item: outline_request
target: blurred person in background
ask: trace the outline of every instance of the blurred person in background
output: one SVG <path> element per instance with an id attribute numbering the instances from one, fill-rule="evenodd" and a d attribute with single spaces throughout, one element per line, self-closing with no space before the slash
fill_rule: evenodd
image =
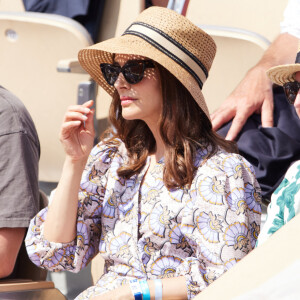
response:
<path id="1" fill-rule="evenodd" d="M 67 17 L 71 18 L 79 22 L 86 28 L 94 42 L 98 42 L 98 36 L 100 28 L 101 20 L 104 8 L 105 0 L 23 0 L 24 6 L 26 11 L 61 15 Z"/>
<path id="2" fill-rule="evenodd" d="M 261 245 L 265 241 L 273 234 L 300 212 L 300 160 L 293 163 L 288 169 L 282 181 L 279 186 L 272 195 L 271 202 L 268 207 L 267 218 L 266 222 L 258 238 L 257 245 Z M 286 102 L 290 105 L 294 112 L 295 117 L 300 119 L 300 48 L 299 46 L 295 63 L 293 64 L 282 65 L 271 68 L 267 73 L 272 82 L 279 86 L 282 86 L 286 97 Z"/>
<path id="3" fill-rule="evenodd" d="M 28 112 L 22 102 L 10 92 L 0 85 L 0 279 L 15 278 L 18 276 L 19 269 L 26 266 L 24 259 L 17 260 L 19 254 L 20 248 L 24 248 L 23 243 L 25 235 L 31 219 L 42 207 L 40 205 L 40 196 L 38 184 L 38 165 L 40 153 L 40 148 L 38 136 L 33 122 Z"/>
<path id="4" fill-rule="evenodd" d="M 294 62 L 300 35 L 300 0 L 290 0 L 284 12 L 284 19 L 281 24 L 281 33 L 268 48 L 259 62 L 251 69 L 247 73 L 245 77 L 231 94 L 224 102 L 211 116 L 213 127 L 220 134 L 230 140 L 236 140 L 240 153 L 253 165 L 257 178 L 262 190 L 262 196 L 265 203 L 269 203 L 271 195 L 281 182 L 287 170 L 292 163 L 300 159 L 300 121 L 296 116 L 293 107 L 289 106 L 285 99 L 283 89 L 277 85 L 273 87 L 271 81 L 266 74 L 267 69 L 275 66 Z"/>

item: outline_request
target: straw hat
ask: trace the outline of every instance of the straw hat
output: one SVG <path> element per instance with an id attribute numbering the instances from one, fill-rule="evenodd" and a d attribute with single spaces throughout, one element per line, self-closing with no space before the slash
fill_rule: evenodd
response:
<path id="1" fill-rule="evenodd" d="M 113 53 L 123 54 L 140 55 L 149 58 L 165 67 L 170 72 L 186 87 L 200 107 L 206 114 L 209 119 L 209 112 L 201 90 L 204 83 L 208 76 L 216 51 L 216 46 L 212 38 L 206 33 L 183 16 L 170 9 L 153 6 L 143 11 L 131 25 L 127 29 L 122 36 L 110 39 L 99 43 L 79 51 L 78 58 L 81 65 L 91 76 L 95 81 L 111 95 L 113 95 L 115 88 L 107 84 L 100 69 L 100 63 L 113 63 Z"/>
<path id="2" fill-rule="evenodd" d="M 300 43 L 299 45 L 298 51 L 295 62 L 296 63 L 292 64 L 281 65 L 274 67 L 270 68 L 267 72 L 267 74 L 272 81 L 278 85 L 282 86 L 284 83 L 291 82 L 295 81 L 294 76 L 296 72 L 300 71 Z"/>

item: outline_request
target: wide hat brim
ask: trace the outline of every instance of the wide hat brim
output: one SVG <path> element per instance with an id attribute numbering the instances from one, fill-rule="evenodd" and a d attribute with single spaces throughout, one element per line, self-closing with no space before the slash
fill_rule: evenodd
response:
<path id="1" fill-rule="evenodd" d="M 102 88 L 111 95 L 113 95 L 115 91 L 114 87 L 109 85 L 104 78 L 100 68 L 100 63 L 113 63 L 113 54 L 121 54 L 138 55 L 146 57 L 158 63 L 164 67 L 180 81 L 187 89 L 209 119 L 209 111 L 207 106 L 199 84 L 189 72 L 173 59 L 157 48 L 152 45 L 140 36 L 127 34 L 119 37 L 113 38 L 96 44 L 87 48 L 80 50 L 78 54 L 78 58 L 81 65 Z M 199 28 L 184 17 L 169 9 L 158 7 L 151 7 L 143 12 L 140 16 L 146 15 L 145 19 L 153 16 L 154 22 L 157 15 L 164 16 L 165 20 L 162 22 L 167 22 L 169 17 L 174 24 L 174 18 L 179 24 L 183 17 L 185 24 L 181 24 L 190 30 L 197 31 L 197 34 L 203 35 L 203 44 L 211 51 L 206 51 L 202 50 L 203 54 L 201 54 L 206 59 L 205 63 L 207 66 L 208 71 L 214 58 L 216 46 L 212 38 Z M 197 51 L 199 47 L 197 43 L 191 51 Z M 176 23 L 176 27 L 181 25 Z"/>
<path id="2" fill-rule="evenodd" d="M 288 82 L 292 82 L 295 81 L 294 76 L 295 73 L 300 71 L 300 64 L 296 63 L 297 64 L 292 64 L 282 65 L 270 68 L 267 72 L 268 77 L 270 78 L 272 82 L 276 84 L 281 86 Z"/>

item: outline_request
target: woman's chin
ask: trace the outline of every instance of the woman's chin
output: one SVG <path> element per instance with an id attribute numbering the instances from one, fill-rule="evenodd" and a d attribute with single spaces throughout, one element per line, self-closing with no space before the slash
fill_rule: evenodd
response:
<path id="1" fill-rule="evenodd" d="M 122 113 L 122 117 L 126 120 L 134 120 L 139 119 L 137 114 L 133 113 L 127 113 L 123 111 Z"/>

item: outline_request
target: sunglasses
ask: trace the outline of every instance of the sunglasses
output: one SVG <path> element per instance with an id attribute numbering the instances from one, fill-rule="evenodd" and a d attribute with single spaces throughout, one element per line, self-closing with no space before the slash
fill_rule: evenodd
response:
<path id="1" fill-rule="evenodd" d="M 290 104 L 294 104 L 297 95 L 300 88 L 300 83 L 296 81 L 294 82 L 288 82 L 283 85 L 284 92 L 287 99 Z"/>
<path id="2" fill-rule="evenodd" d="M 128 62 L 122 67 L 118 65 L 114 64 L 102 63 L 100 64 L 100 68 L 104 77 L 106 81 L 109 85 L 113 86 L 117 79 L 120 73 L 122 73 L 126 81 L 130 84 L 136 84 L 140 82 L 143 78 L 145 69 L 148 68 L 155 68 L 154 63 L 150 60 L 132 60 Z"/>

